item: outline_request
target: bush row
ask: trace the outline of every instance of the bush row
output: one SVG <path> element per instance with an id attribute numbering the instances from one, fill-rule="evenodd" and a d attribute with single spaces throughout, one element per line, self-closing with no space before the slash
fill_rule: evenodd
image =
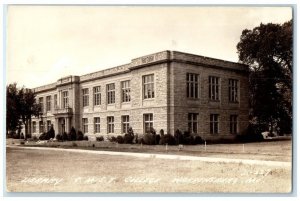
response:
<path id="1" fill-rule="evenodd" d="M 200 136 L 190 134 L 189 132 L 184 132 L 184 134 L 179 130 L 176 131 L 174 136 L 170 134 L 164 134 L 164 130 L 162 128 L 160 131 L 160 135 L 156 134 L 156 133 L 155 129 L 151 128 L 148 133 L 145 134 L 139 137 L 138 135 L 134 135 L 134 134 L 131 127 L 131 129 L 128 133 L 123 136 L 120 135 L 116 137 L 113 137 L 109 138 L 109 141 L 114 142 L 116 142 L 120 144 L 131 144 L 133 143 L 151 145 L 176 145 L 180 144 L 189 145 L 193 145 L 200 144 L 204 142 Z"/>

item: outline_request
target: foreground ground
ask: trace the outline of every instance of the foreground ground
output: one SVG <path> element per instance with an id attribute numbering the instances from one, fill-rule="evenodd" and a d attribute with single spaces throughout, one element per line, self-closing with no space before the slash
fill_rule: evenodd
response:
<path id="1" fill-rule="evenodd" d="M 6 180 L 7 184 L 7 190 L 13 192 L 121 192 L 267 192 L 291 192 L 291 167 L 279 167 L 256 165 L 250 165 L 218 162 L 214 163 L 194 161 L 171 160 L 152 158 L 142 158 L 126 156 L 120 156 L 98 155 L 86 153 L 71 153 L 63 150 L 57 151 L 35 150 L 18 149 L 8 146 L 6 166 L 7 176 Z M 262 152 L 271 156 L 286 152 L 286 156 L 289 158 L 291 154 L 291 142 L 287 142 L 255 145 L 250 149 L 251 145 L 247 145 L 249 151 L 255 147 Z M 230 145 L 227 145 L 227 149 L 232 150 Z M 216 156 L 221 154 L 220 149 Z M 226 152 L 222 154 L 229 156 Z M 255 154 L 250 154 L 252 158 Z"/>

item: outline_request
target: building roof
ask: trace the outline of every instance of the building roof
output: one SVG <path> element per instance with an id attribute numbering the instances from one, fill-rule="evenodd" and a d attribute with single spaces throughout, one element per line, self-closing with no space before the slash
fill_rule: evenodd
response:
<path id="1" fill-rule="evenodd" d="M 166 50 L 161 52 L 156 53 L 132 59 L 130 63 L 123 65 L 87 74 L 80 76 L 70 76 L 72 75 L 66 77 L 60 78 L 57 82 L 46 85 L 41 86 L 33 89 L 35 92 L 39 92 L 56 88 L 56 87 L 65 83 L 74 82 L 85 82 L 97 79 L 129 72 L 132 70 L 145 67 L 156 64 L 160 63 L 171 62 L 178 62 L 195 65 L 208 67 L 213 68 L 228 69 L 226 70 L 241 71 L 248 72 L 248 66 L 240 63 L 233 62 L 202 56 L 183 52 Z"/>

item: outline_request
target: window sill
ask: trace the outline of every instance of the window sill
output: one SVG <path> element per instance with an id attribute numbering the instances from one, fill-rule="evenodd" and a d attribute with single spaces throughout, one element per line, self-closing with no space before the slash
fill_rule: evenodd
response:
<path id="1" fill-rule="evenodd" d="M 156 99 L 154 98 L 146 98 L 148 99 L 143 99 L 143 101 L 152 101 Z"/>

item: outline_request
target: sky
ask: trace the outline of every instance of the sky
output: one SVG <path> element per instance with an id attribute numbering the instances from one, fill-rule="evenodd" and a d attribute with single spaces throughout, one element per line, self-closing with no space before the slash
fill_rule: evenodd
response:
<path id="1" fill-rule="evenodd" d="M 134 6 L 34 6 L 9 5 L 7 10 L 6 21 L 6 84 L 17 82 L 19 86 L 23 86 L 31 88 L 56 82 L 59 78 L 70 75 L 82 75 L 124 64 L 130 63 L 132 59 L 164 50 L 173 50 L 231 61 L 238 62 L 238 57 L 236 46 L 244 29 L 252 29 L 262 23 L 284 23 L 292 18 L 292 9 L 288 7 L 225 7 L 177 6 L 169 7 L 150 6 L 144 7 Z"/>

